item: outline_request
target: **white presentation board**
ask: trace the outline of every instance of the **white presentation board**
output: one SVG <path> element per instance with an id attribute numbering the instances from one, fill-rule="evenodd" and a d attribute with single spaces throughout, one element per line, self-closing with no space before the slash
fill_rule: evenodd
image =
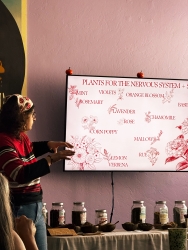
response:
<path id="1" fill-rule="evenodd" d="M 188 79 L 134 78 L 128 77 L 69 75 L 67 77 L 66 118 L 65 140 L 74 145 L 75 154 L 69 161 L 65 161 L 64 167 L 64 171 L 188 171 L 188 83 Z"/>

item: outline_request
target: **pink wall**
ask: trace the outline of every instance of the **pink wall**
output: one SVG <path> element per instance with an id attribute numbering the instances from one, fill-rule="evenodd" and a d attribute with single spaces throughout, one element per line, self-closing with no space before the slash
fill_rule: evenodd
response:
<path id="1" fill-rule="evenodd" d="M 65 70 L 70 66 L 76 74 L 123 76 L 135 76 L 138 71 L 142 70 L 146 77 L 171 78 L 188 78 L 187 62 L 188 58 L 188 0 L 179 1 L 173 0 L 160 1 L 156 0 L 135 1 L 131 0 L 98 0 L 94 1 L 82 0 L 78 1 L 70 0 L 33 0 L 28 2 L 28 94 L 35 103 L 37 115 L 37 121 L 29 135 L 32 140 L 62 140 L 64 131 Z M 187 173 L 134 172 L 126 173 L 114 172 L 115 204 L 113 222 L 119 220 L 119 229 L 123 222 L 130 221 L 130 213 L 133 200 L 143 199 L 147 208 L 147 222 L 153 222 L 153 210 L 156 200 L 166 200 L 169 208 L 170 220 L 172 222 L 172 210 L 175 200 L 186 200 L 188 205 L 188 188 Z M 51 173 L 41 179 L 44 192 L 44 198 L 50 211 L 52 201 L 62 201 L 65 205 L 67 222 L 71 223 L 71 213 L 73 201 L 85 201 L 88 212 L 88 221 L 94 222 L 94 209 L 106 208 L 110 219 L 111 205 L 111 177 L 109 172 L 101 173 L 63 173 L 62 168 L 62 163 L 56 163 L 51 168 Z"/>

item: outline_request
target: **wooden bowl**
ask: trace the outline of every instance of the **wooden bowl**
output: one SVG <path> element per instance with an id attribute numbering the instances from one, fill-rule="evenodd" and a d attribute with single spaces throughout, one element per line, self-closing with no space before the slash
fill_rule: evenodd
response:
<path id="1" fill-rule="evenodd" d="M 123 229 L 127 231 L 133 231 L 137 229 L 138 225 L 130 222 L 125 222 L 127 223 L 122 224 Z"/>
<path id="2" fill-rule="evenodd" d="M 85 225 L 81 226 L 81 231 L 84 233 L 96 233 L 98 231 L 99 227 L 95 225 Z"/>
<path id="3" fill-rule="evenodd" d="M 105 232 L 109 232 L 113 231 L 116 227 L 116 225 L 111 223 L 106 223 L 108 224 L 101 225 L 99 226 L 99 230 Z"/>
<path id="4" fill-rule="evenodd" d="M 141 230 L 145 231 L 149 231 L 153 228 L 153 224 L 145 223 L 139 223 L 138 225 L 138 229 Z"/>

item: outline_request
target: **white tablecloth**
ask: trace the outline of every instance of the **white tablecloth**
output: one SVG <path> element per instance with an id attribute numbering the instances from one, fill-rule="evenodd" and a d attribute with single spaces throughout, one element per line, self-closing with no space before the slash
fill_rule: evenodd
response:
<path id="1" fill-rule="evenodd" d="M 117 229 L 112 232 L 108 233 L 102 233 L 102 235 L 90 235 L 84 236 L 80 235 L 76 236 L 68 236 L 56 237 L 48 236 L 48 250 L 169 250 L 168 235 L 168 230 L 153 230 L 146 232 L 142 231 L 138 232 L 134 231 L 129 232 L 124 230 L 119 230 Z"/>

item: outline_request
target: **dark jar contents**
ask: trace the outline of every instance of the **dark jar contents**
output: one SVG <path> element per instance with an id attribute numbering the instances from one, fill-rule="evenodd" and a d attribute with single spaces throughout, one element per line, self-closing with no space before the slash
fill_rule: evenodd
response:
<path id="1" fill-rule="evenodd" d="M 50 226 L 53 227 L 58 227 L 59 225 L 59 220 L 58 222 L 59 216 L 59 210 L 51 210 L 50 213 Z"/>
<path id="2" fill-rule="evenodd" d="M 72 224 L 73 224 L 77 226 L 81 226 L 83 224 L 82 221 L 82 217 L 85 216 L 85 212 L 79 211 L 72 211 Z"/>
<path id="3" fill-rule="evenodd" d="M 144 201 L 133 201 L 133 205 L 131 211 L 131 222 L 135 224 L 140 223 L 145 223 L 146 219 L 146 207 L 144 205 Z"/>
<path id="4" fill-rule="evenodd" d="M 185 205 L 185 201 L 175 201 L 175 205 L 173 209 L 173 218 L 174 222 L 179 226 L 177 227 L 186 227 L 185 219 L 184 215 L 187 214 L 187 206 Z"/>
<path id="5" fill-rule="evenodd" d="M 154 212 L 154 224 L 161 224 L 160 221 L 160 212 Z"/>
<path id="6" fill-rule="evenodd" d="M 142 220 L 140 218 L 141 208 L 133 208 L 132 211 L 131 218 L 131 222 L 135 224 L 140 223 L 142 223 Z"/>
<path id="7" fill-rule="evenodd" d="M 50 226 L 53 227 L 59 227 L 60 225 L 64 225 L 65 223 L 65 211 L 63 207 L 63 203 L 52 203 L 52 208 L 50 212 Z"/>
<path id="8" fill-rule="evenodd" d="M 185 222 L 181 222 L 180 214 L 178 210 L 177 212 L 177 208 L 173 208 L 173 210 L 174 222 L 179 226 L 177 227 L 184 228 L 186 227 L 186 223 Z"/>
<path id="9" fill-rule="evenodd" d="M 85 202 L 75 202 L 73 203 L 72 218 L 72 224 L 77 225 L 75 226 L 79 226 L 83 225 L 86 221 L 86 217 L 87 215 L 86 211 L 87 211 L 85 207 Z"/>

